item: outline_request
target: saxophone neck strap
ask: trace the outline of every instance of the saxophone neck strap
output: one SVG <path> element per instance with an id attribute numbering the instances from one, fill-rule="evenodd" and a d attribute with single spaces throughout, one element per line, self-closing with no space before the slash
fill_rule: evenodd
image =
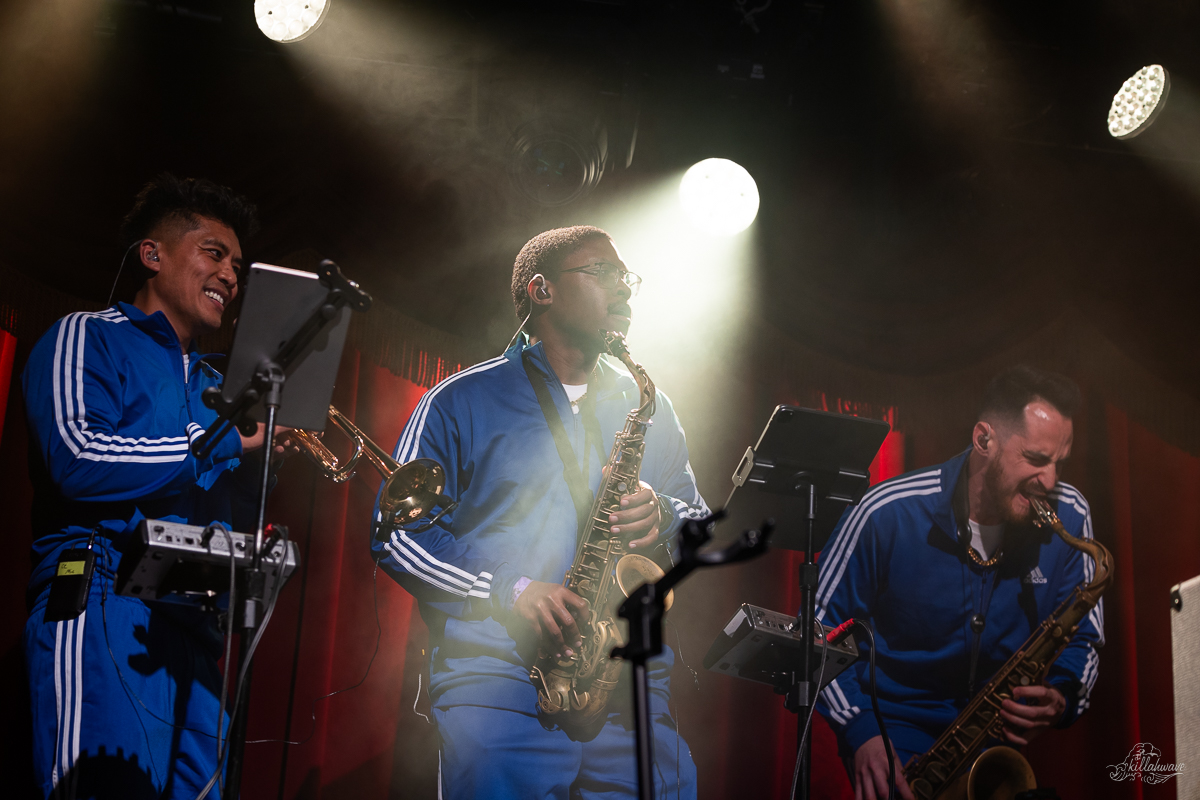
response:
<path id="1" fill-rule="evenodd" d="M 585 474 L 581 469 L 558 410 L 554 403 L 545 377 L 531 362 L 531 357 L 527 351 L 522 353 L 522 363 L 554 440 L 560 458 L 563 464 L 563 476 L 568 486 L 577 515 L 578 532 L 584 531 L 594 499 Z M 583 418 L 586 433 L 585 458 L 590 447 L 598 448 L 599 426 L 594 413 L 593 402 L 586 397 L 580 405 L 580 414 Z"/>

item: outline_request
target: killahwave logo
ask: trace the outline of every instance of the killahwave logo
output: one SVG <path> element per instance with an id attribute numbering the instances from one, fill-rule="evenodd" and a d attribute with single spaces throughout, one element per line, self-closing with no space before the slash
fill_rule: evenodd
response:
<path id="1" fill-rule="evenodd" d="M 1181 774 L 1185 769 L 1185 764 L 1160 764 L 1161 751 L 1150 743 L 1138 743 L 1130 752 L 1124 762 L 1108 766 L 1110 779 L 1117 781 L 1131 780 L 1153 785 L 1162 783 Z"/>

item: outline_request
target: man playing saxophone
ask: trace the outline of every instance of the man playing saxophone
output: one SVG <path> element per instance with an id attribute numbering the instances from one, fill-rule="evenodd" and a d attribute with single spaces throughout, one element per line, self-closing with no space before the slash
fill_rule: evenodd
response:
<path id="1" fill-rule="evenodd" d="M 1078 585 L 1092 579 L 1094 563 L 1047 530 L 1034 526 L 1033 502 L 1044 500 L 1054 509 L 1070 536 L 1092 538 L 1090 510 L 1080 491 L 1057 479 L 1072 446 L 1072 415 L 1081 400 L 1078 388 L 1067 377 L 1019 365 L 997 375 L 988 386 L 968 450 L 948 462 L 879 484 L 844 514 L 822 557 L 816 612 L 823 622 L 835 624 L 851 617 L 871 620 L 876 632 L 879 705 L 894 749 L 897 794 L 908 800 L 913 796 L 901 770 L 912 756 L 926 751 L 989 679 Z M 1078 631 L 1048 672 L 1044 685 L 1019 686 L 1000 708 L 1005 744 L 1023 746 L 1051 727 L 1067 727 L 1087 708 L 1098 669 L 1097 648 L 1103 644 L 1103 607 L 1097 604 L 1080 623 Z M 818 707 L 834 729 L 858 800 L 888 797 L 888 766 L 883 741 L 874 718 L 866 668 L 858 663 L 823 690 Z"/>
<path id="2" fill-rule="evenodd" d="M 371 548 L 381 567 L 417 598 L 431 638 L 430 698 L 439 736 L 442 792 L 446 798 L 636 797 L 636 777 L 629 689 L 618 685 L 601 728 L 583 735 L 538 712 L 538 692 L 529 675 L 540 653 L 569 657 L 579 651 L 588 603 L 562 585 L 615 435 L 639 400 L 638 386 L 625 370 L 601 358 L 605 331 L 625 332 L 631 322 L 629 300 L 641 281 L 626 269 L 607 232 L 581 225 L 542 233 L 524 246 L 513 265 L 512 292 L 522 330 L 504 354 L 464 370 L 432 388 L 417 406 L 397 445 L 395 459 L 432 458 L 446 467 L 446 492 L 458 505 L 430 526 L 377 527 Z M 708 513 L 692 474 L 682 429 L 668 400 L 660 391 L 642 462 L 640 485 L 630 487 L 606 522 L 637 553 L 670 544 L 683 519 Z M 695 766 L 667 711 L 668 681 L 673 655 L 651 663 L 657 789 L 695 798 Z"/>

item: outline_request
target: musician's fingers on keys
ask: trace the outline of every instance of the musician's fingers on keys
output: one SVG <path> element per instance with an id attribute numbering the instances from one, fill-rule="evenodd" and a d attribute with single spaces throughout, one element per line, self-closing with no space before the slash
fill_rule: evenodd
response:
<path id="1" fill-rule="evenodd" d="M 632 541 L 630 545 L 631 549 L 648 545 L 656 539 L 661 521 L 661 508 L 657 496 L 651 487 L 645 482 L 640 482 L 640 488 L 637 492 L 621 497 L 621 510 L 609 515 L 609 522 L 613 525 L 612 532 Z"/>
<path id="2" fill-rule="evenodd" d="M 1025 745 L 1056 723 L 1061 717 L 1066 705 L 1064 696 L 1054 688 L 1045 686 L 1014 687 L 1013 694 L 1016 699 L 1005 700 L 1001 707 L 1001 716 L 1006 722 L 1005 737 L 1009 742 L 1020 745 Z M 1022 698 L 1028 701 L 1024 704 L 1018 701 Z"/>
<path id="3" fill-rule="evenodd" d="M 532 581 L 521 593 L 514 604 L 513 610 L 528 621 L 541 636 L 544 646 L 556 655 L 572 654 L 572 648 L 580 647 L 582 643 L 578 628 L 577 619 L 585 617 L 588 610 L 587 602 L 560 584 Z"/>

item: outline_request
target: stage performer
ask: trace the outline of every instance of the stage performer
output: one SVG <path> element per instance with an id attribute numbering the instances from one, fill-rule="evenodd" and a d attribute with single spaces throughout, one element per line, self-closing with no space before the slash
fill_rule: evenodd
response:
<path id="1" fill-rule="evenodd" d="M 629 300 L 640 279 L 628 271 L 608 234 L 591 226 L 550 230 L 531 239 L 517 255 L 512 277 L 513 300 L 524 330 L 502 356 L 477 364 L 439 383 L 419 402 L 394 451 L 399 462 L 429 456 L 447 468 L 447 492 L 458 508 L 423 532 L 378 530 L 373 543 L 374 558 L 419 601 L 432 643 L 429 692 L 439 737 L 442 790 L 446 798 L 598 798 L 637 797 L 631 691 L 626 677 L 614 692 L 610 715 L 596 736 L 573 736 L 536 712 L 537 693 L 529 674 L 540 647 L 557 654 L 581 646 L 577 621 L 586 618 L 587 603 L 561 584 L 576 551 L 577 515 L 550 425 L 561 425 L 579 469 L 595 493 L 614 437 L 640 396 L 633 378 L 614 360 L 601 359 L 604 331 L 627 331 L 631 319 Z M 667 397 L 660 390 L 642 464 L 640 488 L 624 497 L 612 531 L 631 541 L 630 548 L 647 553 L 672 542 L 683 519 L 708 513 L 691 471 L 683 430 Z M 674 655 L 669 650 L 650 667 L 657 796 L 695 798 L 695 765 L 668 712 L 668 683 Z M 542 413 L 532 380 L 545 382 L 557 413 Z"/>
<path id="2" fill-rule="evenodd" d="M 210 613 L 184 603 L 147 602 L 114 594 L 113 581 L 123 548 L 142 518 L 231 526 L 238 477 L 233 471 L 245 451 L 261 446 L 261 434 L 245 439 L 231 431 L 204 460 L 194 456 L 188 446 L 217 416 L 200 400 L 203 389 L 220 384 L 220 377 L 195 349 L 195 338 L 219 329 L 225 309 L 237 294 L 243 242 L 256 227 L 254 206 L 228 189 L 205 180 L 182 180 L 165 173 L 142 189 L 124 224 L 125 270 L 136 269 L 142 283 L 131 303 L 120 302 L 102 311 L 73 313 L 56 322 L 34 347 L 22 379 L 30 432 L 30 471 L 34 486 L 32 576 L 28 591 L 30 613 L 23 641 L 32 701 L 36 782 L 46 797 L 194 798 L 216 768 L 221 638 Z M 83 562 L 66 551 L 90 548 L 96 560 L 84 611 L 47 605 L 55 577 L 81 572 Z"/>
<path id="3" fill-rule="evenodd" d="M 900 770 L 912 755 L 927 751 L 971 699 L 1075 587 L 1093 576 L 1092 560 L 1048 531 L 1035 527 L 1029 498 L 1042 498 L 1052 506 L 1070 535 L 1092 538 L 1090 507 L 1078 489 L 1059 481 L 1059 472 L 1072 447 L 1072 415 L 1081 400 L 1078 388 L 1066 376 L 1018 365 L 997 375 L 988 385 L 968 449 L 948 462 L 901 476 L 872 488 L 858 505 L 847 509 L 821 557 L 817 609 L 820 621 L 833 625 L 852 617 L 871 620 L 875 630 L 879 705 L 896 754 L 897 793 L 906 800 L 912 796 Z M 1097 648 L 1103 643 L 1101 604 L 1080 623 L 1079 631 L 1049 671 L 1045 685 L 1017 688 L 1001 709 L 1006 745 L 1021 747 L 1052 727 L 1067 727 L 1087 709 L 1098 666 Z M 823 690 L 817 707 L 834 729 L 858 799 L 887 798 L 887 758 L 872 708 L 865 658 Z"/>

